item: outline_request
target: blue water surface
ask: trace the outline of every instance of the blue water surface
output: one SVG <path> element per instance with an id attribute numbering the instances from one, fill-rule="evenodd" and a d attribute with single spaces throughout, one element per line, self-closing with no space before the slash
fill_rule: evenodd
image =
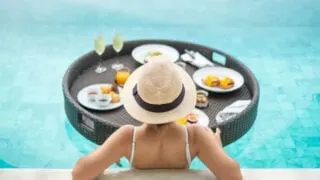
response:
<path id="1" fill-rule="evenodd" d="M 314 0 L 297 1 L 291 0 L 256 0 L 200 0 L 194 1 L 174 0 L 151 1 L 143 0 L 54 0 L 49 1 L 31 0 L 19 0 L 13 1 L 3 0 L 0 7 L 0 119 L 0 168 L 71 168 L 80 157 L 92 151 L 97 146 L 80 135 L 69 123 L 64 112 L 62 89 L 61 85 L 63 75 L 66 69 L 76 58 L 92 49 L 94 36 L 103 35 L 109 43 L 114 32 L 122 34 L 126 40 L 146 38 L 167 39 L 189 41 L 206 45 L 220 49 L 237 57 L 253 71 L 259 81 L 261 89 L 261 97 L 258 116 L 253 128 L 244 136 L 224 149 L 245 168 L 309 168 L 320 167 L 320 1 Z M 192 168 L 201 169 L 206 167 L 196 158 L 192 164 Z M 127 160 L 121 159 L 123 166 L 128 167 Z M 118 168 L 115 164 L 110 168 Z"/>

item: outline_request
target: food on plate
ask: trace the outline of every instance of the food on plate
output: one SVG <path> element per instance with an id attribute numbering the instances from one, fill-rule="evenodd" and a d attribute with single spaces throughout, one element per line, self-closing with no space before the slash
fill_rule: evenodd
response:
<path id="1" fill-rule="evenodd" d="M 148 56 L 158 56 L 162 55 L 162 53 L 158 51 L 150 51 L 152 52 L 148 52 Z"/>
<path id="2" fill-rule="evenodd" d="M 212 87 L 218 87 L 224 89 L 229 89 L 234 87 L 234 82 L 232 78 L 228 77 L 219 78 L 218 76 L 210 74 L 211 75 L 207 75 L 205 79 L 203 79 L 203 83 L 207 86 Z"/>
<path id="3" fill-rule="evenodd" d="M 91 88 L 93 89 L 88 89 L 87 94 L 88 99 L 91 101 L 95 101 L 96 97 L 97 97 L 98 93 L 97 89 Z"/>
<path id="4" fill-rule="evenodd" d="M 208 107 L 208 99 L 207 95 L 208 97 L 208 92 L 202 90 L 198 90 L 200 91 L 197 91 L 197 96 L 196 107 L 203 108 Z"/>
<path id="5" fill-rule="evenodd" d="M 119 91 L 118 87 L 116 83 L 115 82 L 112 86 L 111 91 L 112 91 L 118 94 L 119 92 Z"/>
<path id="6" fill-rule="evenodd" d="M 100 86 L 100 90 L 102 95 L 106 95 L 104 96 L 110 98 L 110 102 L 108 103 L 112 102 L 110 103 L 116 103 L 120 101 L 119 89 L 118 88 L 117 84 L 114 84 L 110 85 L 106 85 Z"/>
<path id="7" fill-rule="evenodd" d="M 187 124 L 187 117 L 183 117 L 181 118 L 176 121 L 178 124 L 185 125 Z"/>
<path id="8" fill-rule="evenodd" d="M 218 76 L 214 75 L 207 75 L 205 79 L 203 79 L 203 83 L 208 86 L 210 87 L 214 87 L 219 86 L 220 81 Z"/>
<path id="9" fill-rule="evenodd" d="M 104 85 L 100 87 L 101 93 L 104 94 L 109 94 L 111 92 L 112 88 L 110 85 Z"/>
<path id="10" fill-rule="evenodd" d="M 198 114 L 197 114 L 194 112 L 190 113 L 187 115 L 187 122 L 191 124 L 194 124 L 198 122 Z"/>
<path id="11" fill-rule="evenodd" d="M 158 51 L 150 51 L 152 52 L 148 52 L 148 53 L 144 59 L 144 63 L 147 63 L 150 59 L 151 57 L 158 56 L 162 55 L 162 53 Z"/>
<path id="12" fill-rule="evenodd" d="M 176 122 L 177 123 L 182 125 L 193 124 L 199 123 L 198 122 L 198 114 L 194 112 L 192 112 L 187 115 L 183 117 L 178 119 Z"/>
<path id="13" fill-rule="evenodd" d="M 116 103 L 120 101 L 120 95 L 113 91 L 112 90 L 110 94 L 111 96 L 111 103 Z"/>
<path id="14" fill-rule="evenodd" d="M 230 77 L 226 77 L 220 80 L 220 82 L 219 87 L 223 89 L 229 89 L 234 87 L 234 82 Z"/>

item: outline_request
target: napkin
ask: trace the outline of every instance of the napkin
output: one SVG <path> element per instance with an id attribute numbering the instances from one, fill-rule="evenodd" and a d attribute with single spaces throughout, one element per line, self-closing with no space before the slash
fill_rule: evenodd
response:
<path id="1" fill-rule="evenodd" d="M 189 54 L 185 53 L 181 55 L 181 59 L 186 62 L 191 64 L 198 68 L 202 68 L 206 66 L 214 66 L 214 63 L 213 63 L 201 54 L 197 52 L 195 52 L 194 55 L 195 59 L 192 58 Z"/>
<path id="2" fill-rule="evenodd" d="M 236 101 L 230 105 L 226 107 L 221 111 L 217 114 L 216 119 L 216 120 L 218 124 L 223 123 L 223 122 L 228 120 L 234 117 L 238 114 L 240 113 L 247 108 L 247 107 L 251 102 L 251 100 L 238 100 Z"/>

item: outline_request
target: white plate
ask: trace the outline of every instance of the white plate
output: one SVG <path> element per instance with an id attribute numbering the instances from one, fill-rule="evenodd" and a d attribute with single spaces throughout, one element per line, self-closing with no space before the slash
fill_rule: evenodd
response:
<path id="1" fill-rule="evenodd" d="M 193 75 L 193 79 L 198 86 L 209 91 L 222 93 L 235 91 L 236 90 L 240 88 L 244 83 L 244 79 L 242 75 L 236 71 L 233 70 L 229 68 L 221 67 L 208 67 L 197 70 Z M 202 80 L 203 79 L 210 74 L 212 74 L 217 76 L 220 78 L 226 77 L 227 76 L 233 79 L 234 83 L 234 87 L 229 89 L 224 89 L 217 87 L 209 87 L 204 84 Z"/>
<path id="2" fill-rule="evenodd" d="M 92 101 L 89 100 L 87 94 L 88 89 L 95 88 L 96 88 L 99 90 L 100 90 L 100 86 L 110 85 L 112 84 L 94 84 L 86 87 L 79 91 L 78 96 L 77 94 L 77 98 L 79 102 L 79 103 L 87 108 L 95 110 L 110 110 L 118 108 L 122 106 L 123 104 L 121 100 L 121 98 L 119 102 L 115 103 L 111 103 L 107 106 L 99 106 L 96 102 Z M 121 93 L 122 89 L 123 88 L 118 87 L 119 93 Z"/>
<path id="3" fill-rule="evenodd" d="M 160 52 L 164 55 L 168 56 L 174 62 L 178 60 L 179 58 L 179 52 L 174 48 L 170 46 L 161 44 L 146 44 L 136 47 L 132 52 L 132 56 L 135 60 L 141 64 L 144 64 L 144 60 L 148 55 L 149 52 L 153 52 L 156 51 Z"/>
<path id="4" fill-rule="evenodd" d="M 208 126 L 209 124 L 209 118 L 206 113 L 201 110 L 196 108 L 193 112 L 197 114 L 198 114 L 198 120 L 197 124 L 199 124 L 203 126 Z"/>

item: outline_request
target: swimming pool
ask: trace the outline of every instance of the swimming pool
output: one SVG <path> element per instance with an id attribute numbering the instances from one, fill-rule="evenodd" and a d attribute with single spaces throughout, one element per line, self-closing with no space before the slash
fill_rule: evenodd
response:
<path id="1" fill-rule="evenodd" d="M 239 2 L 230 0 L 225 1 L 215 0 L 186 1 L 178 0 L 172 2 L 167 0 L 150 3 L 142 0 L 127 2 L 123 0 L 57 0 L 45 3 L 38 0 L 19 0 L 20 6 L 16 2 L 4 1 L 0 9 L 0 75 L 0 167 L 37 168 L 71 168 L 79 157 L 92 151 L 96 146 L 84 138 L 69 124 L 64 113 L 61 81 L 66 68 L 80 55 L 92 49 L 94 36 L 101 34 L 110 42 L 113 32 L 120 32 L 126 39 L 155 38 L 190 41 L 221 49 L 239 58 L 254 72 L 260 84 L 261 92 L 259 112 L 256 122 L 251 130 L 239 140 L 225 148 L 228 153 L 238 161 L 243 168 L 307 168 L 320 167 L 320 19 L 320 3 L 315 0 L 299 2 L 287 0 L 269 2 L 249 0 Z M 199 160 L 195 159 L 191 168 L 206 168 Z M 123 159 L 123 166 L 127 168 L 127 162 Z M 111 168 L 118 168 L 115 164 Z"/>

